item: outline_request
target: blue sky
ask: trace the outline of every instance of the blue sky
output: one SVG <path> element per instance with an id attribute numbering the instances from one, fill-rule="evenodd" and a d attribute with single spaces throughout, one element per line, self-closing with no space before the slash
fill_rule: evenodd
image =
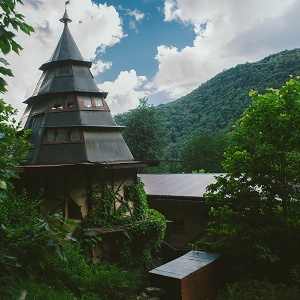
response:
<path id="1" fill-rule="evenodd" d="M 109 5 L 114 5 L 123 21 L 124 31 L 127 36 L 120 43 L 109 49 L 105 53 L 101 55 L 101 59 L 106 60 L 113 61 L 113 67 L 105 72 L 101 77 L 112 81 L 120 70 L 135 69 L 138 73 L 142 73 L 148 76 L 153 77 L 157 71 L 158 63 L 153 60 L 157 52 L 157 45 L 163 45 L 176 47 L 180 50 L 188 45 L 192 47 L 195 35 L 192 25 L 175 22 L 165 22 L 163 10 L 164 4 L 164 0 L 141 0 L 123 1 L 111 0 L 105 2 Z M 138 11 L 144 14 L 143 20 L 137 22 L 133 16 L 128 14 L 128 11 Z M 129 2 L 123 6 L 122 2 Z M 131 28 L 130 24 L 134 24 L 134 28 Z"/>
<path id="2" fill-rule="evenodd" d="M 300 47 L 299 29 L 300 21 L 298 14 L 300 10 L 300 1 L 294 0 L 142 0 L 109 0 L 105 1 L 79 0 L 71 0 L 67 7 L 68 13 L 73 22 L 68 26 L 84 58 L 93 61 L 92 72 L 100 89 L 108 92 L 107 101 L 114 115 L 136 107 L 140 98 L 147 97 L 150 103 L 156 105 L 175 100 L 185 95 L 223 70 L 233 67 L 241 63 L 256 61 L 276 52 Z M 38 69 L 43 63 L 49 61 L 64 27 L 59 21 L 63 14 L 65 6 L 65 0 L 23 0 L 24 5 L 17 8 L 24 15 L 27 22 L 34 27 L 35 33 L 28 37 L 21 33 L 17 33 L 18 42 L 25 48 L 19 56 L 12 53 L 7 57 L 15 77 L 8 79 L 9 91 L 5 96 L 6 101 L 20 110 L 20 116 L 26 107 L 22 102 L 32 95 L 41 73 Z"/>

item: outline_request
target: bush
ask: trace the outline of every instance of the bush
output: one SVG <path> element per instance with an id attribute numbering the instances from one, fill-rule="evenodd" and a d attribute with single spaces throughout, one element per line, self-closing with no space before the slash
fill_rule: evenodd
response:
<path id="1" fill-rule="evenodd" d="M 140 284 L 139 275 L 139 271 L 127 270 L 114 265 L 109 265 L 105 264 L 99 265 L 91 265 L 86 262 L 84 254 L 78 244 L 72 244 L 68 243 L 65 247 L 66 256 L 68 257 L 68 261 L 61 261 L 57 256 L 48 257 L 43 267 L 37 273 L 35 280 L 57 288 L 66 289 L 78 297 L 86 297 L 83 299 L 98 299 L 94 297 L 100 297 L 99 299 L 115 299 L 113 300 L 124 299 L 128 295 L 133 294 Z"/>
<path id="2" fill-rule="evenodd" d="M 271 300 L 299 300 L 300 291 L 298 287 L 292 286 L 287 285 L 283 283 L 273 283 L 266 280 L 262 281 L 254 280 L 247 280 L 228 284 L 219 294 L 217 297 L 217 300 L 241 300 L 239 299 L 248 300 L 254 300 L 258 299 Z"/>

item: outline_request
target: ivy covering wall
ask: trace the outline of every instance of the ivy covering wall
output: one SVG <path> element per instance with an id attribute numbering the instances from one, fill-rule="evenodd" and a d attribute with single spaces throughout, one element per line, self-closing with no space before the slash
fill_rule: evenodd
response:
<path id="1" fill-rule="evenodd" d="M 159 252 L 160 247 L 166 230 L 166 221 L 164 216 L 158 212 L 149 208 L 143 183 L 138 178 L 137 185 L 127 188 L 127 195 L 126 200 L 120 200 L 118 192 L 114 192 L 112 188 L 103 185 L 93 188 L 92 206 L 92 210 L 78 227 L 76 234 L 78 238 L 86 249 L 94 249 L 101 248 L 104 239 L 109 239 L 110 243 L 111 252 L 115 253 L 113 260 L 122 266 L 130 268 L 136 268 L 142 270 L 146 270 L 151 268 L 152 257 Z M 94 229 L 100 233 L 88 236 L 84 233 L 90 229 Z M 116 228 L 120 229 L 114 231 Z"/>

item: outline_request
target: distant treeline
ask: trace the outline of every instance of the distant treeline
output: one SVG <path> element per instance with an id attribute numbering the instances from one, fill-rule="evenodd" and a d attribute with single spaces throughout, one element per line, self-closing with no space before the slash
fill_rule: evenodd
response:
<path id="1" fill-rule="evenodd" d="M 251 102 L 249 95 L 251 89 L 264 93 L 268 87 L 278 88 L 285 84 L 290 75 L 296 76 L 300 75 L 300 49 L 287 50 L 267 57 L 258 62 L 241 64 L 233 68 L 223 71 L 185 96 L 166 104 L 162 104 L 156 107 L 157 113 L 164 118 L 168 144 L 165 150 L 165 159 L 182 158 L 188 141 L 194 136 L 200 135 L 207 132 L 215 135 L 225 133 L 231 130 L 231 127 L 237 119 L 241 117 L 243 111 Z M 124 125 L 130 113 L 116 115 L 115 120 L 120 125 Z"/>

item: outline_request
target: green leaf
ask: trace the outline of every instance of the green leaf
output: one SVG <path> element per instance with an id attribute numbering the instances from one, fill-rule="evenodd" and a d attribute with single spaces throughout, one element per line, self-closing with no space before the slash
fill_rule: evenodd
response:
<path id="1" fill-rule="evenodd" d="M 3 67 L 0 66 L 0 73 L 7 76 L 13 76 L 12 71 L 10 69 Z"/>
<path id="2" fill-rule="evenodd" d="M 60 244 L 56 244 L 55 247 L 55 251 L 58 255 L 63 261 L 67 261 L 67 258 L 65 252 L 63 250 L 62 246 Z"/>
<path id="3" fill-rule="evenodd" d="M 5 190 L 7 189 L 7 185 L 5 181 L 0 180 L 0 189 Z"/>
<path id="4" fill-rule="evenodd" d="M 23 49 L 19 44 L 12 40 L 11 42 L 12 50 L 18 54 L 19 54 L 19 50 L 23 50 Z"/>
<path id="5" fill-rule="evenodd" d="M 49 239 L 47 243 L 47 246 L 53 247 L 52 246 L 54 247 L 56 244 L 56 240 L 53 238 L 51 239 Z"/>
<path id="6" fill-rule="evenodd" d="M 50 226 L 47 222 L 45 225 L 45 229 L 50 232 L 52 233 L 56 233 L 56 231 L 52 228 L 54 227 Z"/>
<path id="7" fill-rule="evenodd" d="M 67 234 L 66 237 L 71 240 L 75 242 L 77 242 L 77 239 L 73 236 L 69 234 Z"/>
<path id="8" fill-rule="evenodd" d="M 10 65 L 9 64 L 4 58 L 0 58 L 0 63 L 4 64 L 6 66 Z"/>

